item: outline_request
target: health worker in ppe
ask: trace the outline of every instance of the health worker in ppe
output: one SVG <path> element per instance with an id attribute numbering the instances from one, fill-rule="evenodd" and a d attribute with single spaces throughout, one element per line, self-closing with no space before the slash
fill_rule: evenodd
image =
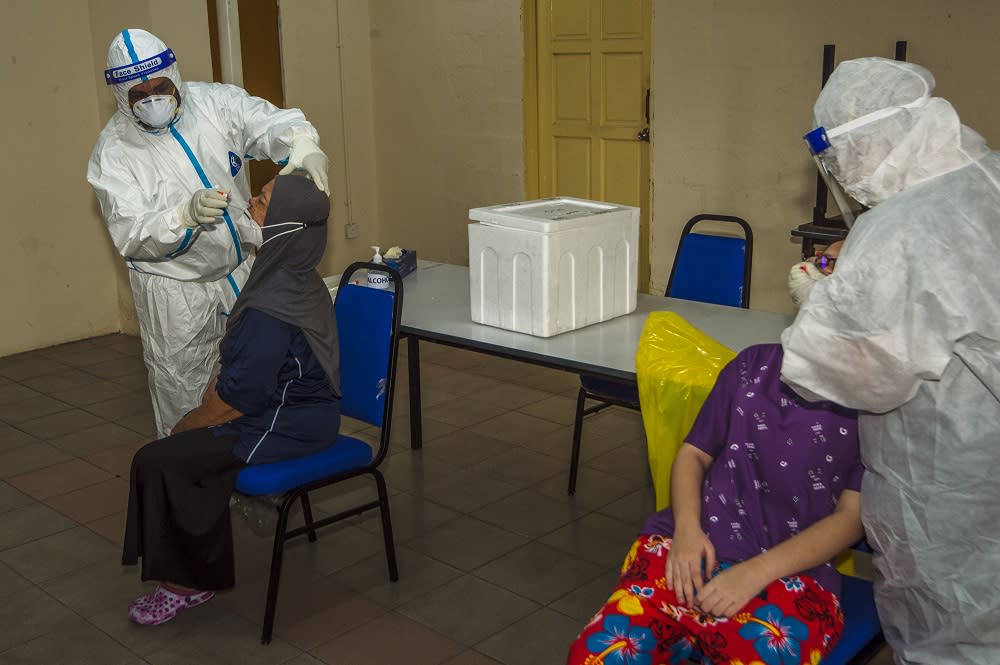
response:
<path id="1" fill-rule="evenodd" d="M 811 149 L 845 193 L 870 209 L 857 218 L 838 258 L 835 273 L 815 284 L 792 325 L 783 332 L 783 379 L 806 398 L 830 400 L 858 411 L 862 459 L 867 469 L 862 486 L 862 518 L 875 555 L 877 605 L 884 631 L 899 663 L 1000 664 L 1000 410 L 1000 298 L 980 280 L 995 273 L 996 256 L 1000 255 L 1000 154 L 989 150 L 982 136 L 962 125 L 951 103 L 932 96 L 934 77 L 921 66 L 877 58 L 845 61 L 834 71 L 814 107 L 817 130 L 808 135 Z"/>
<path id="2" fill-rule="evenodd" d="M 114 244 L 126 260 L 137 313 L 158 434 L 165 437 L 185 413 L 197 406 L 212 375 L 229 313 L 250 270 L 254 248 L 261 244 L 260 229 L 245 212 L 251 195 L 244 160 L 266 158 L 286 165 L 280 174 L 302 170 L 328 195 L 328 159 L 318 146 L 318 133 L 299 109 L 281 109 L 233 85 L 182 81 L 173 52 L 159 39 L 145 30 L 127 29 L 114 37 L 108 52 L 105 78 L 117 99 L 118 110 L 102 131 L 89 161 L 87 177 L 96 194 Z"/>

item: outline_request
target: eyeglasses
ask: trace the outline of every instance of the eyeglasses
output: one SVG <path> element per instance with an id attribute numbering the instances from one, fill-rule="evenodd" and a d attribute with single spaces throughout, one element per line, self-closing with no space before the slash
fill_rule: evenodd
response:
<path id="1" fill-rule="evenodd" d="M 822 271 L 833 271 L 838 258 L 831 257 L 821 252 L 817 252 L 815 259 L 816 266 Z"/>

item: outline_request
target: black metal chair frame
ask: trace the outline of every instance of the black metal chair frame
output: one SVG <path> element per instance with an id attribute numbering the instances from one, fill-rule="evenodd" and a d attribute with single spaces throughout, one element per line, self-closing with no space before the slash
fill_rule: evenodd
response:
<path id="1" fill-rule="evenodd" d="M 584 416 L 596 413 L 610 406 L 619 406 L 641 412 L 639 401 L 623 400 L 615 396 L 602 394 L 589 391 L 581 385 L 578 392 L 572 442 L 570 469 L 567 492 L 570 496 L 575 494 L 578 471 L 583 421 Z M 740 217 L 707 213 L 697 215 L 688 220 L 682 230 L 664 297 L 669 296 L 675 277 L 677 264 L 683 245 L 684 239 L 690 234 L 693 227 L 701 221 L 712 221 L 736 223 L 743 229 L 746 245 L 746 258 L 744 262 L 742 303 L 741 308 L 748 308 L 752 267 L 753 233 L 748 223 Z M 586 407 L 587 399 L 599 402 L 592 406 Z"/>
<path id="2" fill-rule="evenodd" d="M 384 410 L 378 449 L 370 464 L 297 487 L 284 495 L 279 507 L 271 560 L 270 572 L 261 642 L 267 644 L 271 643 L 285 542 L 306 534 L 310 542 L 316 542 L 318 529 L 379 507 L 390 580 L 394 582 L 399 578 L 392 531 L 386 482 L 378 468 L 387 453 L 389 442 L 393 399 L 396 375 L 399 328 L 401 318 L 403 289 L 402 280 L 397 271 L 386 266 L 363 262 L 350 264 L 342 275 L 338 290 L 348 284 L 351 276 L 358 270 L 376 270 L 388 273 L 393 281 L 395 292 Z M 318 520 L 313 519 L 308 492 L 369 473 L 377 483 L 378 499 Z M 290 512 L 296 501 L 301 501 L 305 526 L 289 530 L 287 526 Z"/>

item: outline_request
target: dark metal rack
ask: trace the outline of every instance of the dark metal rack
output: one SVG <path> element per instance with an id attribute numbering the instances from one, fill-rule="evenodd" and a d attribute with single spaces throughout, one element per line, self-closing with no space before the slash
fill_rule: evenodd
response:
<path id="1" fill-rule="evenodd" d="M 803 259 L 815 255 L 815 244 L 827 245 L 847 237 L 847 229 L 840 215 L 827 216 L 828 193 L 826 184 L 821 175 L 817 174 L 815 203 L 811 221 L 800 225 L 791 231 L 791 236 L 801 238 Z M 823 46 L 823 58 L 821 88 L 825 85 L 834 68 L 835 51 L 836 45 L 828 44 Z M 894 57 L 897 61 L 906 61 L 907 41 L 896 41 Z"/>

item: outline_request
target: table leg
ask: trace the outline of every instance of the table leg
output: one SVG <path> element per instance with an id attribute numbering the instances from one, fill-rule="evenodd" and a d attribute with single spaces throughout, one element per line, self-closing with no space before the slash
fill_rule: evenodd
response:
<path id="1" fill-rule="evenodd" d="M 422 420 L 420 386 L 419 351 L 419 338 L 410 334 L 407 338 L 408 350 L 408 375 L 410 411 L 409 415 L 410 423 L 411 449 L 422 449 Z"/>

